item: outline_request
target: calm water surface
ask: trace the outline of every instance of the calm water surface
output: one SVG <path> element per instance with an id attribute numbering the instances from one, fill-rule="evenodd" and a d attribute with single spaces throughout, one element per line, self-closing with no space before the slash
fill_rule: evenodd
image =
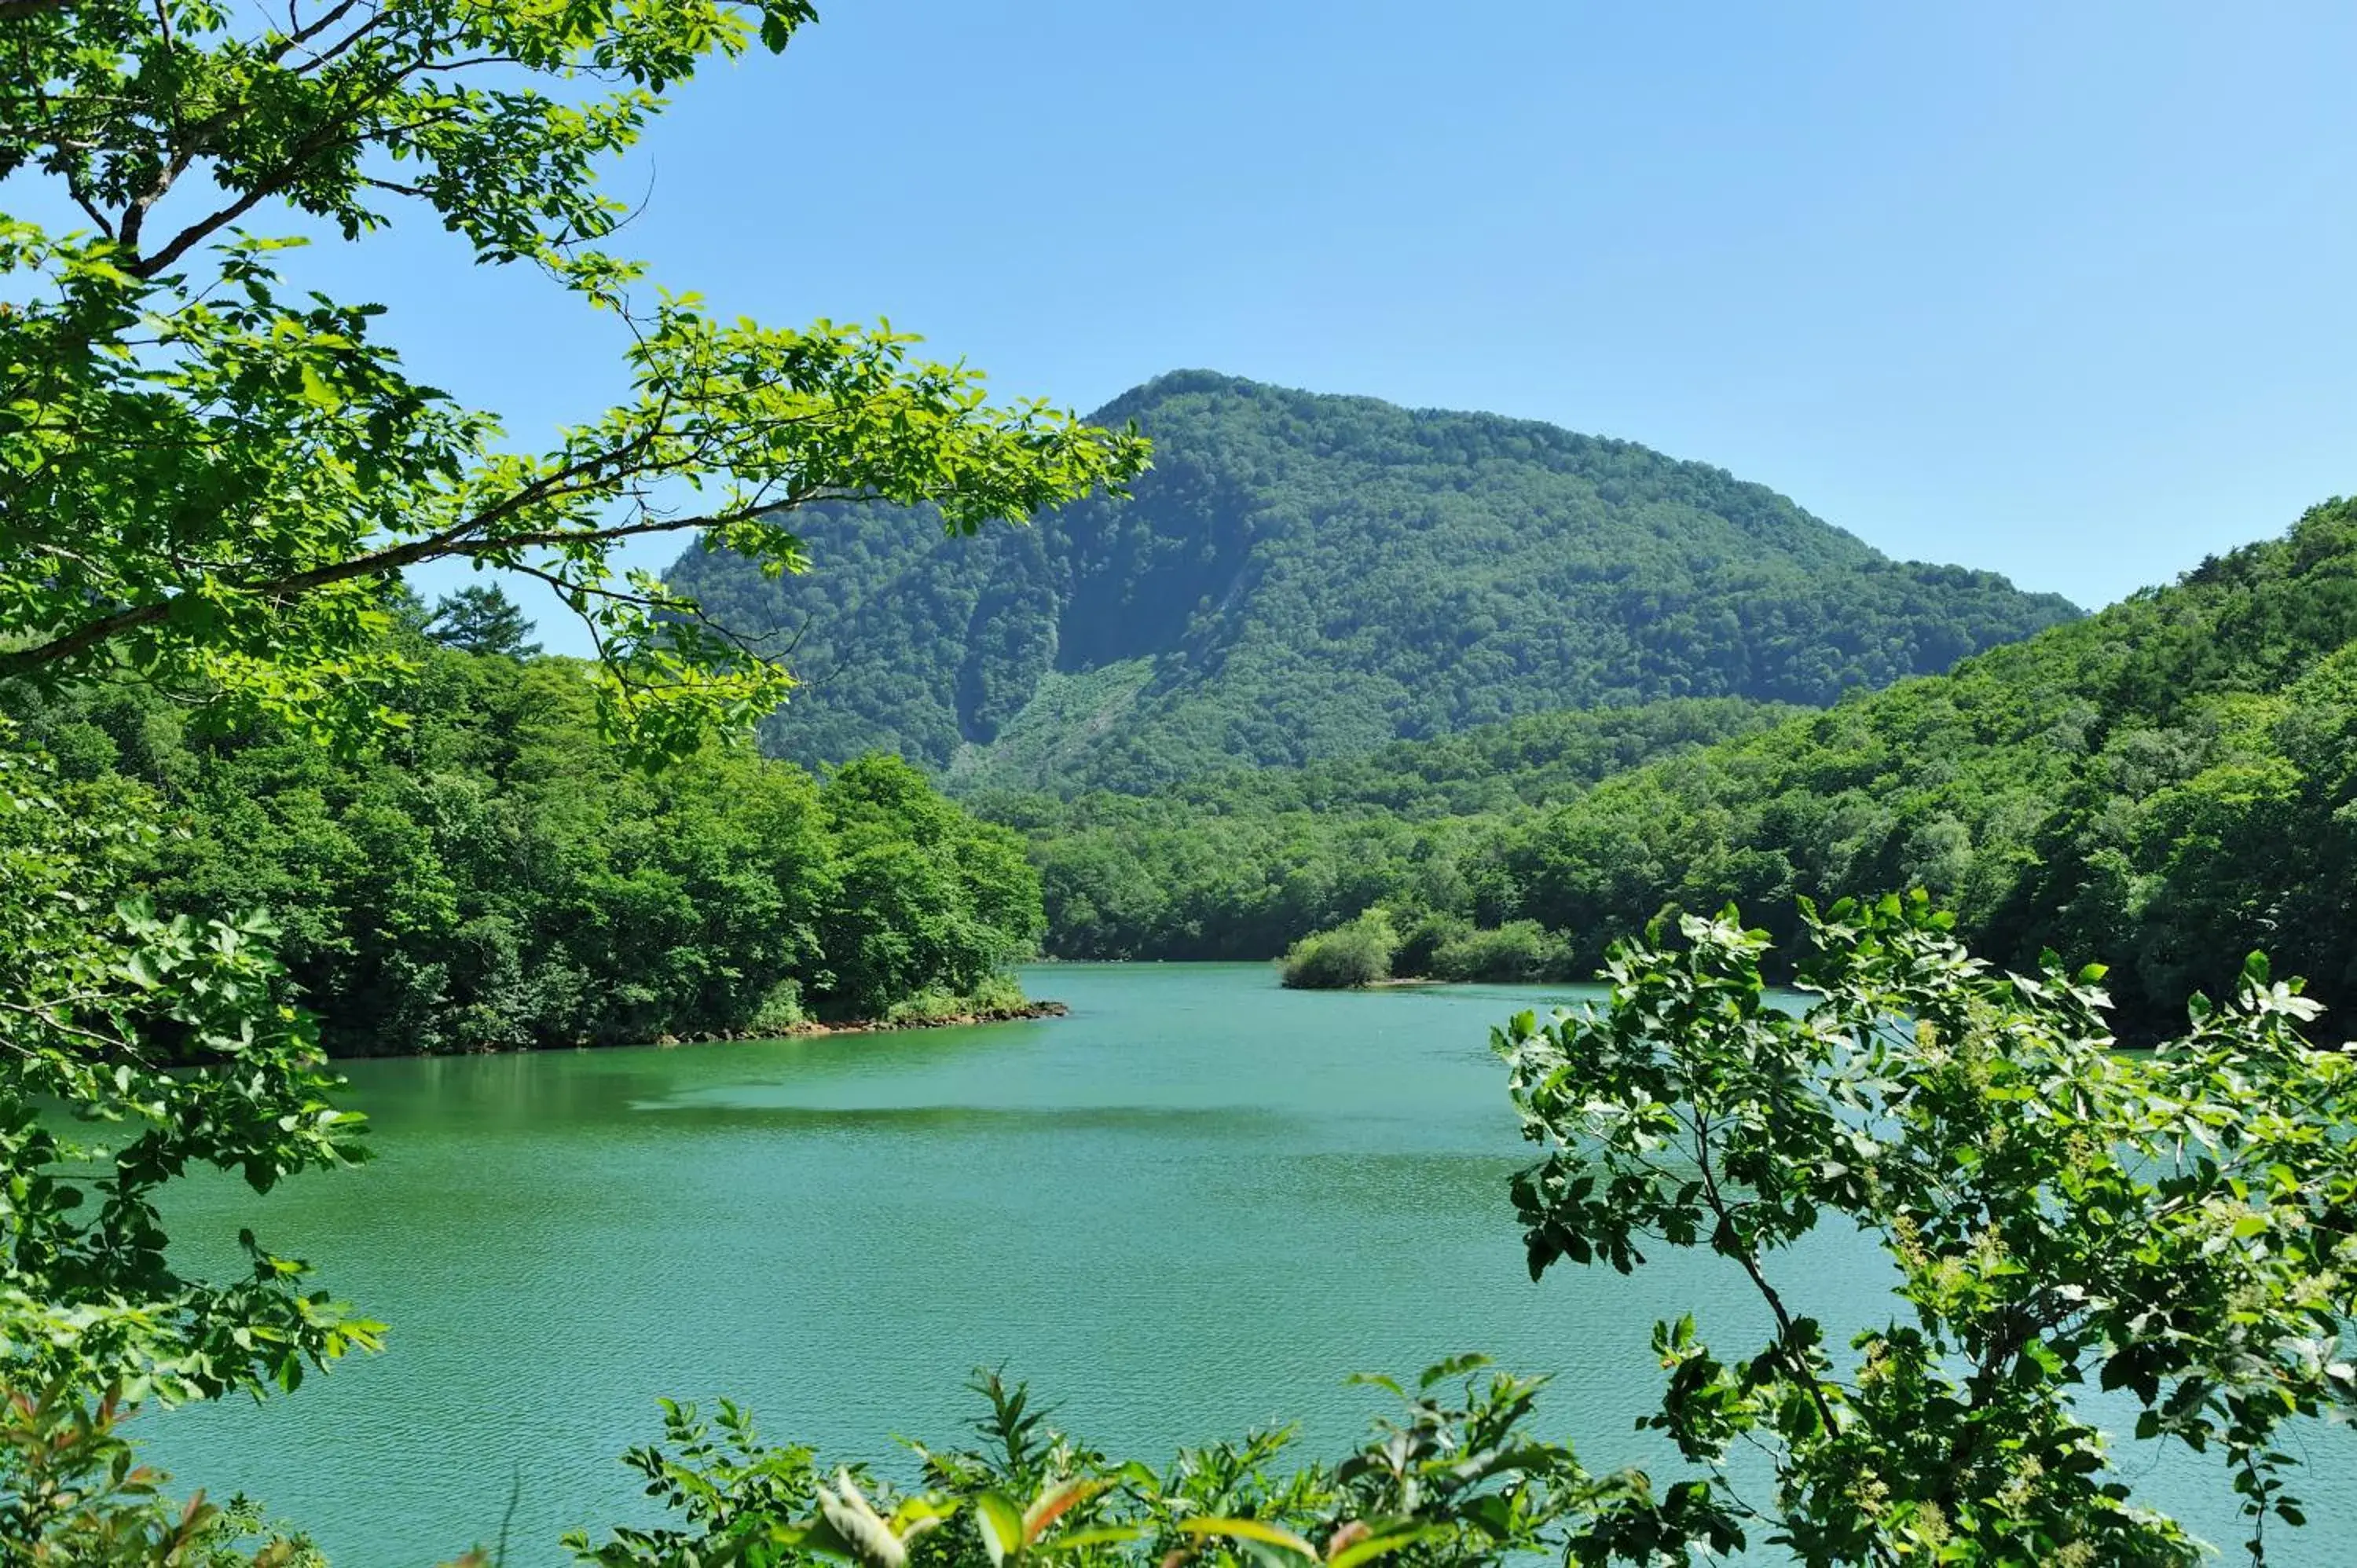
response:
<path id="1" fill-rule="evenodd" d="M 1102 1446 L 1147 1456 L 1260 1424 L 1298 1420 L 1309 1451 L 1333 1453 L 1383 1406 L 1344 1373 L 1409 1370 L 1464 1348 L 1557 1378 L 1542 1412 L 1596 1469 L 1662 1456 L 1631 1425 L 1659 1397 L 1650 1325 L 1690 1310 L 1724 1350 L 1758 1339 L 1763 1321 L 1740 1275 L 1709 1259 L 1668 1253 L 1632 1278 L 1567 1269 L 1528 1282 L 1505 1183 L 1525 1157 L 1486 1030 L 1512 1012 L 1580 988 L 1455 987 L 1349 995 L 1286 993 L 1263 965 L 1120 965 L 1042 968 L 1026 983 L 1072 1005 L 1066 1020 L 818 1041 L 350 1064 L 351 1100 L 375 1121 L 374 1163 L 299 1181 L 263 1202 L 225 1186 L 201 1190 L 176 1212 L 174 1233 L 216 1248 L 249 1222 L 393 1330 L 387 1351 L 276 1400 L 143 1416 L 152 1454 L 185 1487 L 248 1492 L 313 1532 L 340 1568 L 412 1568 L 495 1539 L 518 1483 L 510 1563 L 558 1563 L 564 1529 L 646 1518 L 647 1505 L 615 1455 L 658 1434 L 657 1396 L 740 1399 L 772 1437 L 813 1441 L 832 1455 L 891 1459 L 895 1434 L 952 1442 L 974 1406 L 960 1386 L 976 1365 L 1003 1365 L 1058 1404 L 1060 1423 Z M 2340 1429 L 2308 1434 L 2309 1530 L 2277 1533 L 2280 1563 L 2341 1564 L 2357 1525 L 2357 1444 Z M 1888 1285 L 1875 1255 L 1850 1238 L 1827 1238 L 1786 1261 L 1787 1294 L 1833 1322 L 1863 1323 Z M 2222 1544 L 2234 1540 L 2232 1503 L 2209 1470 L 2129 1444 L 2126 1473 Z"/>

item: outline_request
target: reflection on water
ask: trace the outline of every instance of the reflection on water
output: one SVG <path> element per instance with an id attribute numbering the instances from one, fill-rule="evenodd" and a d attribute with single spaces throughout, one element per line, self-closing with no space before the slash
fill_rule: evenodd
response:
<path id="1" fill-rule="evenodd" d="M 1071 1017 L 982 1028 L 728 1046 L 350 1064 L 351 1099 L 374 1117 L 379 1158 L 362 1168 L 300 1180 L 263 1202 L 225 1183 L 199 1190 L 174 1215 L 192 1255 L 228 1260 L 239 1224 L 320 1265 L 330 1286 L 394 1326 L 389 1351 L 284 1399 L 142 1417 L 158 1458 L 188 1487 L 249 1491 L 317 1534 L 341 1568 L 431 1564 L 495 1534 L 516 1484 L 515 1564 L 555 1563 L 563 1529 L 644 1517 L 645 1502 L 614 1455 L 656 1434 L 656 1396 L 741 1398 L 772 1435 L 815 1441 L 833 1454 L 889 1459 L 895 1434 L 953 1441 L 973 1409 L 961 1386 L 977 1364 L 1033 1380 L 1071 1428 L 1103 1445 L 1158 1456 L 1176 1445 L 1295 1419 L 1320 1451 L 1345 1442 L 1382 1403 L 1340 1380 L 1351 1370 L 1405 1370 L 1468 1348 L 1557 1379 L 1543 1410 L 1596 1468 L 1660 1457 L 1631 1425 L 1659 1397 L 1651 1323 L 1690 1310 L 1727 1347 L 1763 1332 L 1740 1275 L 1707 1258 L 1667 1253 L 1632 1278 L 1568 1270 L 1529 1283 L 1505 1183 L 1525 1154 L 1486 1041 L 1489 1025 L 1559 992 L 1480 986 L 1340 995 L 1282 992 L 1262 966 L 1058 966 L 1028 976 L 1031 991 L 1071 1003 Z M 1879 1258 L 1852 1237 L 1825 1235 L 1784 1262 L 1792 1298 L 1835 1322 L 1858 1322 L 1887 1285 Z M 2338 1431 L 2310 1437 L 2329 1470 L 2304 1478 L 2315 1525 L 2279 1562 L 2326 1564 L 2357 1520 L 2356 1451 Z M 2171 1459 L 2147 1480 L 2141 1449 L 2130 1473 L 2221 1541 L 2232 1537 L 2232 1504 L 2207 1471 Z"/>

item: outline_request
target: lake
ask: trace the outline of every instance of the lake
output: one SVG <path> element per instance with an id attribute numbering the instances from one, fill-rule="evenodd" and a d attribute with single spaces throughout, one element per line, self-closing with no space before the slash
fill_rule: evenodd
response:
<path id="1" fill-rule="evenodd" d="M 1486 1033 L 1515 1009 L 1593 993 L 1578 987 L 1461 986 L 1349 993 L 1286 993 L 1263 965 L 1070 965 L 1027 972 L 1028 989 L 1071 1004 L 1066 1019 L 805 1041 L 350 1063 L 349 1101 L 374 1119 L 373 1163 L 298 1180 L 265 1199 L 219 1182 L 175 1204 L 173 1234 L 225 1262 L 240 1223 L 317 1266 L 330 1288 L 393 1326 L 388 1348 L 280 1398 L 143 1415 L 136 1423 L 179 1490 L 246 1491 L 315 1535 L 339 1568 L 422 1568 L 498 1536 L 512 1494 L 511 1565 L 562 1563 L 562 1530 L 649 1517 L 621 1451 L 659 1435 L 658 1396 L 746 1402 L 770 1435 L 892 1466 L 895 1434 L 950 1444 L 976 1406 L 961 1387 L 976 1366 L 1002 1366 L 1058 1408 L 1058 1424 L 1111 1451 L 1161 1461 L 1174 1446 L 1297 1420 L 1306 1455 L 1337 1452 L 1384 1403 L 1346 1373 L 1407 1370 L 1473 1348 L 1516 1370 L 1554 1374 L 1540 1424 L 1575 1440 L 1591 1469 L 1663 1457 L 1632 1423 L 1659 1400 L 1651 1324 L 1690 1310 L 1722 1352 L 1757 1348 L 1765 1321 L 1739 1273 L 1710 1257 L 1665 1251 L 1631 1278 L 1566 1267 L 1530 1283 L 1505 1184 L 1527 1158 Z M 2342 1563 L 2357 1520 L 2357 1442 L 2340 1427 L 2298 1434 L 2316 1462 L 2294 1487 L 2309 1502 L 2310 1529 L 2274 1531 L 2275 1563 Z M 1781 1263 L 1786 1296 L 1836 1324 L 1861 1324 L 1889 1284 L 1878 1255 L 1852 1236 L 1823 1236 Z M 2123 1466 L 2145 1495 L 2225 1545 L 2237 1538 L 2222 1472 L 2130 1444 Z"/>

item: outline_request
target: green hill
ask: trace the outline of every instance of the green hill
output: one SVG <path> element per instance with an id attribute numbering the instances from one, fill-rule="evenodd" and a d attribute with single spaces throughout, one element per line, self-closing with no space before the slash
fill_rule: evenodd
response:
<path id="1" fill-rule="evenodd" d="M 2125 1026 L 2141 1035 L 2171 1026 L 2194 988 L 2221 995 L 2254 948 L 2342 1009 L 2357 1004 L 2357 501 L 2314 509 L 2285 538 L 2249 546 L 2078 622 L 1973 658 L 1953 670 L 1773 723 L 1739 708 L 1641 708 L 1617 716 L 1619 743 L 1656 755 L 1616 772 L 1591 714 L 1390 748 L 1353 763 L 1173 788 L 1140 800 L 982 796 L 979 809 L 1025 832 L 1045 883 L 1049 951 L 1087 955 L 1271 957 L 1308 929 L 1312 908 L 1330 925 L 1383 904 L 1405 931 L 1425 918 L 1491 927 L 1529 919 L 1567 938 L 1571 968 L 1590 971 L 1607 945 L 1669 906 L 1712 909 L 1731 899 L 1783 940 L 1795 934 L 1795 900 L 1926 886 L 1955 912 L 1975 950 L 2015 968 L 2033 967 L 2041 949 L 2110 964 Z"/>
<path id="2" fill-rule="evenodd" d="M 1975 951 L 2020 968 L 2045 949 L 2115 965 L 2114 987 L 2132 1025 L 2157 1026 L 2174 1020 L 2193 988 L 2222 995 L 2248 950 L 2268 949 L 2282 972 L 2306 973 L 2327 1001 L 2357 1002 L 2357 503 L 2336 501 L 2311 510 L 2286 538 L 2244 548 L 2075 624 L 1976 658 L 1947 677 L 1916 682 L 1620 777 L 1529 824 L 1502 853 L 1519 893 L 1517 911 L 1578 936 L 1587 953 L 1668 902 L 1705 908 L 1734 896 L 1762 923 L 1789 928 L 1792 893 L 1866 893 L 1924 885 L 1955 908 Z"/>
<path id="3" fill-rule="evenodd" d="M 1134 390 L 1092 418 L 1135 422 L 1157 442 L 1156 467 L 1129 500 L 1091 499 L 1018 529 L 946 540 L 933 520 L 888 509 L 832 509 L 805 513 L 814 570 L 772 582 L 729 555 L 689 552 L 670 575 L 732 630 L 796 639 L 792 660 L 810 683 L 764 736 L 770 751 L 810 763 L 894 748 L 966 786 L 1146 789 L 1223 767 L 1333 758 L 1545 710 L 1720 695 L 1822 705 L 2074 618 L 2072 607 L 1982 572 L 1892 561 L 1762 487 L 1634 445 L 1487 414 L 1411 411 L 1368 399 L 1318 395 L 1186 371 Z"/>

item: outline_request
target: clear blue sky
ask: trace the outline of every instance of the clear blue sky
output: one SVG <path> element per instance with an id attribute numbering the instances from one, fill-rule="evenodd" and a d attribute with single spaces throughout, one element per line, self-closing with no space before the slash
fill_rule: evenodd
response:
<path id="1" fill-rule="evenodd" d="M 627 242 L 665 281 L 767 320 L 890 318 L 990 371 L 996 388 L 1089 409 L 1161 371 L 1202 366 L 1292 385 L 1540 418 L 1726 466 L 1896 554 L 1984 565 L 2093 606 L 2289 523 L 2304 505 L 2357 484 L 2357 8 L 2342 4 L 1644 4 L 1057 0 L 822 0 L 823 20 L 786 53 L 710 72 L 684 89 L 614 188 L 650 203 Z M 447 239 L 415 223 L 335 264 L 395 308 L 392 331 L 419 366 L 530 437 L 592 404 L 614 376 L 609 328 L 529 277 L 468 272 Z"/>

